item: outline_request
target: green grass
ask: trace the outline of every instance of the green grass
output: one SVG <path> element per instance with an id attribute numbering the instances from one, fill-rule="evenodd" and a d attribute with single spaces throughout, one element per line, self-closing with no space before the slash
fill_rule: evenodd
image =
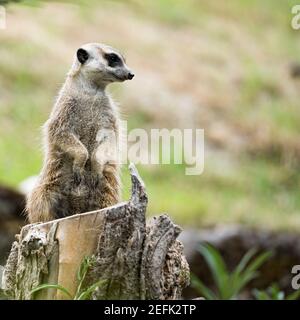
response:
<path id="1" fill-rule="evenodd" d="M 289 169 L 284 169 L 278 165 L 262 160 L 253 161 L 245 158 L 242 163 L 231 173 L 224 176 L 215 173 L 213 168 L 206 164 L 205 172 L 200 176 L 185 176 L 184 167 L 179 165 L 151 166 L 137 166 L 146 184 L 149 197 L 149 207 L 148 214 L 153 215 L 163 212 L 168 212 L 178 224 L 194 226 L 213 225 L 217 222 L 222 223 L 242 223 L 253 226 L 265 226 L 272 229 L 298 229 L 299 223 L 300 191 L 297 187 L 300 181 L 300 176 Z M 129 197 L 130 183 L 127 168 L 123 167 L 124 196 L 125 200 Z"/>

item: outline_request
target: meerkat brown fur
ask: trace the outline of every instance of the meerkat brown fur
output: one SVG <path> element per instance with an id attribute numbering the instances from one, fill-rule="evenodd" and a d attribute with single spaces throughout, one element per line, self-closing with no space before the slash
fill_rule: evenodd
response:
<path id="1" fill-rule="evenodd" d="M 44 164 L 37 183 L 27 199 L 27 215 L 30 223 L 43 222 L 71 215 L 99 209 L 115 204 L 120 201 L 120 194 L 118 150 L 120 127 L 120 122 L 117 107 L 106 92 L 107 85 L 113 82 L 120 82 L 132 79 L 134 75 L 126 65 L 124 57 L 116 50 L 106 45 L 95 43 L 91 43 L 82 46 L 76 53 L 72 67 L 60 92 L 49 119 L 44 126 L 44 139 L 45 155 Z"/>

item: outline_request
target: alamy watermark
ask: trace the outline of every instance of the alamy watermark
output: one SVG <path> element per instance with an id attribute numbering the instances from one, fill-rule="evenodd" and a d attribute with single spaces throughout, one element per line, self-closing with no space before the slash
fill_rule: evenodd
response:
<path id="1" fill-rule="evenodd" d="M 291 25 L 294 30 L 299 30 L 300 28 L 300 4 L 296 5 L 295 4 L 292 8 L 291 12 L 293 15 L 293 17 L 291 21 Z"/>
<path id="2" fill-rule="evenodd" d="M 200 175 L 204 169 L 204 129 L 182 129 L 175 128 L 170 130 L 165 128 L 159 129 L 151 129 L 148 131 L 142 128 L 138 128 L 128 131 L 127 122 L 121 120 L 121 132 L 117 138 L 115 131 L 110 129 L 100 129 L 96 138 L 98 146 L 95 156 L 98 163 L 102 164 L 109 163 L 128 164 L 128 162 L 132 162 L 136 164 L 152 165 L 163 164 L 182 164 L 186 166 L 185 171 L 185 175 Z"/>
<path id="3" fill-rule="evenodd" d="M 294 290 L 299 290 L 300 288 L 300 265 L 294 265 L 291 272 L 294 276 L 293 276 L 291 285 Z"/>
<path id="4" fill-rule="evenodd" d="M 0 6 L 0 30 L 6 29 L 6 10 L 4 6 Z"/>

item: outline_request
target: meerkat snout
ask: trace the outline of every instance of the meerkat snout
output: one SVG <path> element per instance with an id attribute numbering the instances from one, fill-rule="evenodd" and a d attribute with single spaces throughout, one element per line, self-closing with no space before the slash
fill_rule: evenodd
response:
<path id="1" fill-rule="evenodd" d="M 132 80 L 134 76 L 134 74 L 130 72 L 128 74 L 128 80 Z"/>

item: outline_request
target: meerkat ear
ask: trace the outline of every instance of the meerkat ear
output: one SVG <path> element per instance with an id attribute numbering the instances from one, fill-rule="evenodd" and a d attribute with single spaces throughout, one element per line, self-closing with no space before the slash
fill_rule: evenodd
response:
<path id="1" fill-rule="evenodd" d="M 80 48 L 81 49 L 78 49 L 77 53 L 77 57 L 80 63 L 83 64 L 88 60 L 89 56 L 88 52 L 84 49 Z"/>

